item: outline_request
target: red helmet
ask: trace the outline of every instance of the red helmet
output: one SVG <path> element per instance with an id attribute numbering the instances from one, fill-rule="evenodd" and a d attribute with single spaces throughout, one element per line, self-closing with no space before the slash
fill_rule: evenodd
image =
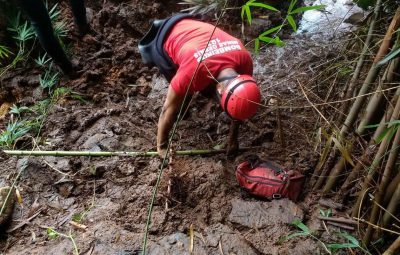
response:
<path id="1" fill-rule="evenodd" d="M 252 76 L 248 75 L 239 75 L 239 76 L 231 80 L 226 87 L 222 94 L 221 99 L 221 105 L 224 111 L 232 118 L 238 120 L 243 120 L 247 119 L 251 117 L 256 113 L 261 96 L 260 91 L 255 81 Z"/>

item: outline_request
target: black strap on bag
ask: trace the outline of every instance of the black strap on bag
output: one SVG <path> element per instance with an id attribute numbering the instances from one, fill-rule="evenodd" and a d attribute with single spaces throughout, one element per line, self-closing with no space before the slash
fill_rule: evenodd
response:
<path id="1" fill-rule="evenodd" d="M 166 38 L 168 34 L 175 24 L 180 21 L 184 19 L 199 19 L 200 17 L 196 15 L 188 14 L 184 13 L 180 13 L 169 18 L 161 20 L 155 20 L 152 25 L 150 29 L 143 38 L 139 41 L 139 51 L 141 55 L 143 63 L 147 65 L 153 66 L 157 66 L 161 74 L 163 74 L 168 81 L 170 82 L 177 71 L 177 67 L 172 60 L 165 51 L 163 45 Z"/>

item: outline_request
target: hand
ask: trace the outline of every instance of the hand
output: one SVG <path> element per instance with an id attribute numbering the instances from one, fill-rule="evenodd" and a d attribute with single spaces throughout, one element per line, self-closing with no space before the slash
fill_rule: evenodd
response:
<path id="1" fill-rule="evenodd" d="M 158 154 L 161 159 L 165 158 L 166 154 L 167 154 L 167 150 L 166 148 L 162 148 L 158 147 L 157 150 Z"/>
<path id="2" fill-rule="evenodd" d="M 165 157 L 167 153 L 167 142 L 163 142 L 158 144 L 157 145 L 157 150 L 158 154 L 161 159 L 165 158 Z"/>

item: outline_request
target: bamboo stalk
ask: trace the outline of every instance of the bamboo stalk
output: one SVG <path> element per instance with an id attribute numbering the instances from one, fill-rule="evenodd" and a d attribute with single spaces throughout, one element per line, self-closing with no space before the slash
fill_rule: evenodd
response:
<path id="1" fill-rule="evenodd" d="M 385 123 L 389 121 L 393 113 L 394 109 L 393 105 L 395 105 L 399 98 L 400 92 L 400 88 L 398 88 L 395 93 L 387 110 L 385 115 L 383 116 L 379 125 L 369 143 L 367 148 L 362 155 L 358 161 L 356 165 L 348 176 L 340 189 L 342 194 L 346 194 L 351 187 L 353 181 L 357 178 L 359 174 L 366 164 L 369 164 L 370 160 L 370 156 L 372 153 L 373 148 L 377 143 L 378 138 L 381 134 L 385 127 Z"/>
<path id="2" fill-rule="evenodd" d="M 350 98 L 356 86 L 356 82 L 358 78 L 360 73 L 366 56 L 369 49 L 370 44 L 375 28 L 377 17 L 378 19 L 381 4 L 381 0 L 378 0 L 375 6 L 374 10 L 374 14 L 370 24 L 366 39 L 361 53 L 356 65 L 355 70 L 351 79 L 344 99 Z M 332 153 L 329 153 L 333 156 L 328 157 L 324 160 L 320 159 L 318 163 L 314 172 L 314 176 L 326 175 L 329 168 L 323 169 L 327 158 L 336 158 L 336 156 L 337 152 L 334 148 Z M 322 184 L 325 178 L 318 178 L 317 184 L 312 183 L 312 186 L 314 186 L 314 189 L 318 189 Z M 348 107 L 349 102 L 345 101 L 342 105 L 340 112 L 346 112 Z M 339 118 L 338 125 L 342 122 L 342 114 Z"/>
<path id="3" fill-rule="evenodd" d="M 382 90 L 395 86 L 395 84 L 391 83 L 394 79 L 396 75 L 397 69 L 399 66 L 399 59 L 397 58 L 390 62 L 380 82 L 383 86 L 378 86 L 376 93 L 373 94 L 366 108 L 365 113 L 358 127 L 357 132 L 360 135 L 364 134 L 365 130 L 365 126 L 371 124 L 371 120 L 377 115 L 377 112 L 381 110 L 379 106 L 381 106 L 385 98 Z M 399 43 L 397 39 L 396 44 L 396 47 Z M 385 84 L 390 84 L 386 87 Z"/>
<path id="4" fill-rule="evenodd" d="M 392 216 L 396 211 L 398 207 L 400 204 L 400 183 L 398 183 L 397 186 L 396 191 L 394 192 L 392 197 L 387 207 L 387 209 L 383 216 L 382 221 L 382 225 L 386 227 L 387 226 L 388 226 L 390 221 L 392 220 Z"/>
<path id="5" fill-rule="evenodd" d="M 382 255 L 395 255 L 397 250 L 400 248 L 400 235 L 390 246 Z"/>
<path id="6" fill-rule="evenodd" d="M 399 26 L 400 18 L 400 6 L 396 11 L 396 12 L 389 27 L 378 51 L 374 59 L 373 65 L 371 66 L 366 78 L 364 81 L 362 86 L 359 91 L 358 96 L 354 102 L 347 116 L 341 129 L 338 137 L 346 137 L 347 133 L 351 129 L 357 118 L 366 99 L 363 95 L 369 93 L 371 85 L 375 82 L 381 68 L 380 66 L 376 65 L 384 56 L 388 53 L 391 39 L 394 32 Z M 322 185 L 325 180 L 325 176 L 328 176 L 330 173 L 330 168 L 325 167 L 314 188 L 315 189 L 319 189 Z M 338 150 L 334 147 L 330 158 L 335 158 L 334 155 L 336 155 Z M 321 162 L 315 172 L 320 172 L 323 164 Z"/>
<path id="7" fill-rule="evenodd" d="M 386 205 L 388 204 L 396 190 L 397 186 L 400 182 L 400 167 L 397 171 L 397 174 L 392 180 L 388 186 L 385 198 L 384 199 L 383 205 L 387 206 Z"/>
<path id="8" fill-rule="evenodd" d="M 389 184 L 389 178 L 391 177 L 393 168 L 395 164 L 398 155 L 399 149 L 398 145 L 400 142 L 400 129 L 397 130 L 395 137 L 393 141 L 392 146 L 380 183 L 377 191 L 375 197 L 375 203 L 372 210 L 369 221 L 373 224 L 376 224 L 378 220 L 378 214 L 380 211 L 378 204 L 381 204 L 388 184 Z M 363 240 L 364 244 L 367 245 L 369 244 L 372 236 L 373 230 L 372 226 L 369 225 Z"/>
<path id="9" fill-rule="evenodd" d="M 382 0 L 378 0 L 375 5 L 374 9 L 374 13 L 370 23 L 366 39 L 360 56 L 358 60 L 353 74 L 348 86 L 344 99 L 350 98 L 354 91 L 357 83 L 356 82 L 358 78 L 364 63 L 365 58 L 369 49 L 372 37 L 374 33 L 376 22 L 378 18 L 380 10 Z M 347 102 L 347 101 L 342 104 L 340 113 L 341 112 L 346 112 L 348 108 L 349 102 Z M 342 118 L 343 114 L 339 118 L 338 125 L 340 125 L 342 121 L 343 117 Z"/>
<path id="10" fill-rule="evenodd" d="M 386 87 L 378 86 L 375 94 L 371 97 L 369 101 L 364 115 L 360 123 L 356 132 L 360 136 L 364 135 L 365 130 L 365 126 L 368 125 L 380 109 L 379 105 L 380 106 L 383 102 L 384 97 L 382 89 L 386 89 Z M 324 187 L 322 193 L 324 195 L 331 191 L 336 184 L 339 178 L 343 172 L 345 168 L 347 162 L 342 155 L 339 160 L 332 169 Z M 381 82 L 383 84 L 391 84 L 390 86 L 394 86 L 394 85 L 390 83 L 395 77 L 395 69 L 396 71 L 399 64 L 398 58 L 395 60 L 390 62 L 386 70 Z M 353 144 L 348 149 L 350 155 L 353 148 Z M 396 40 L 396 45 L 398 43 Z"/>
<path id="11" fill-rule="evenodd" d="M 376 65 L 388 52 L 390 47 L 390 42 L 393 34 L 398 27 L 400 22 L 400 6 L 396 11 L 391 23 L 389 26 L 384 38 L 378 51 L 374 59 L 373 63 L 361 88 L 359 91 L 358 96 L 363 95 L 369 92 L 371 86 L 375 81 L 381 68 L 380 66 Z M 365 97 L 358 97 L 353 104 L 345 121 L 340 132 L 340 137 L 344 137 L 352 127 L 366 99 Z"/>
<path id="12" fill-rule="evenodd" d="M 122 156 L 129 157 L 151 157 L 156 156 L 159 154 L 155 151 L 140 152 L 136 151 L 117 151 L 113 152 L 107 151 L 36 151 L 14 150 L 3 150 L 3 152 L 9 155 L 18 156 L 53 156 L 57 157 L 68 156 L 77 156 L 100 157 Z M 224 149 L 213 149 L 211 150 L 183 150 L 174 152 L 175 155 L 204 155 L 224 153 L 227 151 Z M 260 148 L 258 147 L 244 147 L 239 149 L 239 151 L 243 151 Z"/>
<path id="13" fill-rule="evenodd" d="M 367 176 L 362 185 L 361 191 L 353 208 L 352 215 L 354 217 L 356 217 L 358 213 L 359 208 L 363 199 L 363 195 L 370 186 L 371 186 L 378 166 L 384 157 L 390 142 L 389 138 L 391 138 L 387 135 L 383 140 L 380 145 L 379 149 L 372 163 Z M 399 99 L 396 104 L 395 108 L 391 117 L 390 121 L 393 121 L 399 118 L 400 110 L 400 99 Z M 392 125 L 388 126 L 391 127 Z"/>

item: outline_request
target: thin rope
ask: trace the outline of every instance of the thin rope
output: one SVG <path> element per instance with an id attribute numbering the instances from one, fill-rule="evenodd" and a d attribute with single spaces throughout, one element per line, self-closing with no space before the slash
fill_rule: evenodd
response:
<path id="1" fill-rule="evenodd" d="M 149 228 L 151 223 L 151 218 L 154 207 L 155 200 L 161 180 L 161 178 L 164 168 L 168 156 L 172 141 L 178 126 L 181 119 L 182 112 L 186 104 L 182 103 L 179 112 L 177 119 L 174 124 L 170 137 L 167 144 L 166 153 L 162 161 L 159 172 L 157 177 L 157 181 L 154 187 L 153 192 L 149 206 L 147 219 L 146 223 L 144 236 L 142 250 L 142 255 L 146 255 L 146 247 L 147 245 Z M 189 85 L 186 90 L 184 97 L 183 102 L 185 102 L 192 84 L 195 76 L 197 73 L 201 63 L 202 63 L 205 55 L 205 53 L 214 34 L 220 20 L 224 14 L 227 2 L 226 0 L 220 16 L 218 18 L 214 26 L 214 28 L 207 42 L 200 60 L 198 63 L 189 83 Z M 186 106 L 189 107 L 189 104 Z"/>

